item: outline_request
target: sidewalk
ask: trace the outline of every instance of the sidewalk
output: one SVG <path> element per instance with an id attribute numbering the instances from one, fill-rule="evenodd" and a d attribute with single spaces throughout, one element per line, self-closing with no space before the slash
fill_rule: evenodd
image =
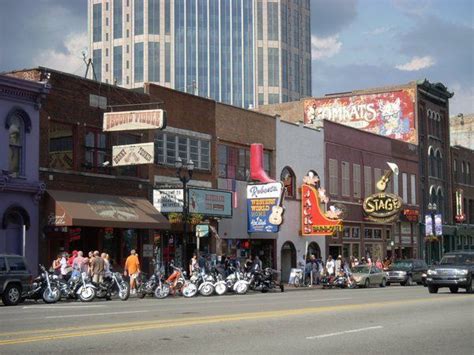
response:
<path id="1" fill-rule="evenodd" d="M 291 285 L 286 283 L 284 283 L 284 288 L 285 292 L 300 291 L 308 290 L 306 291 L 313 290 L 322 290 L 322 286 L 320 285 L 314 285 L 311 287 L 305 286 L 295 287 L 292 283 Z"/>

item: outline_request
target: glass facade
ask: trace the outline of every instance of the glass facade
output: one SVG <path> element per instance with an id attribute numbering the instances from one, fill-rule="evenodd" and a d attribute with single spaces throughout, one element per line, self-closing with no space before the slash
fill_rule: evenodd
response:
<path id="1" fill-rule="evenodd" d="M 279 19 L 278 10 L 278 3 L 273 2 L 269 2 L 267 5 L 267 10 L 268 32 L 268 40 L 272 40 L 277 41 L 278 39 L 278 22 L 279 24 L 278 17 Z"/>
<path id="2" fill-rule="evenodd" d="M 185 91 L 185 51 L 184 53 L 185 45 L 185 39 L 184 6 L 184 0 L 175 0 L 175 6 L 174 10 L 175 18 L 175 40 L 174 44 L 175 50 L 174 56 L 175 60 L 174 62 L 175 68 L 175 89 L 178 90 Z"/>
<path id="3" fill-rule="evenodd" d="M 242 106 L 242 23 L 241 0 L 232 0 L 232 62 L 233 98 L 232 103 L 235 105 Z"/>
<path id="4" fill-rule="evenodd" d="M 252 4 L 252 0 L 243 0 L 243 32 L 244 70 L 244 107 L 248 109 L 250 105 L 254 106 L 254 64 L 253 57 L 254 59 L 253 40 L 253 25 Z"/>
<path id="5" fill-rule="evenodd" d="M 225 103 L 231 103 L 231 42 L 230 23 L 231 19 L 230 6 L 230 1 L 226 0 L 221 0 L 220 4 L 221 16 L 220 14 L 221 24 L 221 94 L 221 101 Z"/>
<path id="6" fill-rule="evenodd" d="M 113 82 L 117 84 L 117 85 L 121 85 L 122 83 L 122 57 L 123 59 L 122 50 L 122 46 L 115 46 L 113 52 Z"/>
<path id="7" fill-rule="evenodd" d="M 209 96 L 208 91 L 208 49 L 208 34 L 207 25 L 208 17 L 207 13 L 208 9 L 207 2 L 205 1 L 198 1 L 198 67 L 198 94 L 205 97 Z"/>
<path id="8" fill-rule="evenodd" d="M 100 3 L 98 4 L 94 4 L 93 7 L 93 42 L 100 42 L 102 39 L 102 4 Z"/>
<path id="9" fill-rule="evenodd" d="M 143 42 L 139 42 L 141 43 L 135 43 L 134 46 L 134 78 L 135 82 L 143 82 L 144 74 L 144 46 Z"/>
<path id="10" fill-rule="evenodd" d="M 145 0 L 135 0 L 134 3 L 134 34 L 137 35 L 142 35 L 144 32 L 144 6 L 143 1 Z"/>
<path id="11" fill-rule="evenodd" d="M 271 86 L 279 86 L 279 72 L 280 68 L 279 63 L 279 49 L 277 48 L 268 48 L 268 85 Z"/>
<path id="12" fill-rule="evenodd" d="M 113 15 L 113 38 L 116 39 L 122 38 L 122 20 L 123 16 L 122 7 L 122 0 L 114 0 Z"/>
<path id="13" fill-rule="evenodd" d="M 196 2 L 195 0 L 186 0 L 186 68 L 186 92 L 196 94 L 197 77 L 196 72 L 197 68 L 196 57 Z"/>
<path id="14" fill-rule="evenodd" d="M 101 81 L 102 77 L 102 71 L 101 73 L 102 65 L 102 50 L 100 49 L 97 49 L 93 50 L 93 71 L 95 76 L 94 80 Z"/>
<path id="15" fill-rule="evenodd" d="M 153 82 L 160 82 L 160 42 L 149 42 L 148 45 L 148 81 Z"/>
<path id="16" fill-rule="evenodd" d="M 209 86 L 209 96 L 215 100 L 219 100 L 219 74 L 220 70 L 219 53 L 219 5 L 218 1 L 211 1 L 209 4 Z"/>
<path id="17" fill-rule="evenodd" d="M 165 45 L 165 82 L 169 83 L 171 80 L 171 44 L 168 42 L 166 42 Z"/>
<path id="18" fill-rule="evenodd" d="M 165 34 L 170 34 L 171 23 L 171 9 L 170 0 L 165 0 Z"/>
<path id="19" fill-rule="evenodd" d="M 148 33 L 151 34 L 159 34 L 160 32 L 160 0 L 148 0 Z"/>

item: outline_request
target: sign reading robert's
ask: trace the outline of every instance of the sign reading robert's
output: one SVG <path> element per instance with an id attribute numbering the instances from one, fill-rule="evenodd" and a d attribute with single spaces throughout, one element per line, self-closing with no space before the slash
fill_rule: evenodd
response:
<path id="1" fill-rule="evenodd" d="M 162 129 L 166 128 L 166 111 L 158 109 L 152 110 L 126 111 L 104 113 L 103 126 L 104 131 L 142 130 L 149 129 Z"/>
<path id="2" fill-rule="evenodd" d="M 112 159 L 112 165 L 115 166 L 133 165 L 148 164 L 152 164 L 154 161 L 154 143 L 148 143 L 129 145 L 113 146 Z"/>

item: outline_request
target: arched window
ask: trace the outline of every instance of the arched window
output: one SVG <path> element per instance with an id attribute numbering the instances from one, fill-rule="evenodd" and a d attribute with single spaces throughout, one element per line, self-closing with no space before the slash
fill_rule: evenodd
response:
<path id="1" fill-rule="evenodd" d="M 437 177 L 441 179 L 443 178 L 443 173 L 442 169 L 443 165 L 442 160 L 442 156 L 440 150 L 437 150 L 436 155 L 437 173 Z"/>
<path id="2" fill-rule="evenodd" d="M 454 182 L 458 182 L 457 169 L 457 161 L 455 158 L 453 161 L 453 166 L 454 178 Z"/>
<path id="3" fill-rule="evenodd" d="M 429 175 L 434 177 L 436 174 L 437 169 L 436 166 L 436 162 L 435 153 L 433 147 L 430 146 L 428 150 L 429 158 Z"/>
<path id="4" fill-rule="evenodd" d="M 288 167 L 286 167 L 282 170 L 280 178 L 284 185 L 286 190 L 286 196 L 290 198 L 296 198 L 296 180 L 295 175 L 292 169 Z"/>
<path id="5" fill-rule="evenodd" d="M 471 171 L 470 164 L 469 161 L 466 165 L 466 182 L 467 184 L 471 184 Z"/>
<path id="6" fill-rule="evenodd" d="M 444 196 L 443 191 L 441 187 L 438 187 L 437 190 L 437 205 L 439 213 L 441 214 L 443 219 L 445 219 L 446 216 L 444 214 L 445 209 L 444 208 Z"/>
<path id="7" fill-rule="evenodd" d="M 466 169 L 466 165 L 464 161 L 461 164 L 461 177 L 460 181 L 461 183 L 465 183 L 466 181 L 466 175 L 465 177 Z"/>
<path id="8" fill-rule="evenodd" d="M 437 198 L 436 189 L 434 185 L 433 185 L 431 186 L 430 187 L 430 203 L 437 203 Z"/>
<path id="9" fill-rule="evenodd" d="M 9 135 L 9 173 L 16 173 L 20 175 L 23 173 L 23 157 L 24 135 L 24 126 L 22 121 L 20 117 L 16 115 L 10 118 Z"/>

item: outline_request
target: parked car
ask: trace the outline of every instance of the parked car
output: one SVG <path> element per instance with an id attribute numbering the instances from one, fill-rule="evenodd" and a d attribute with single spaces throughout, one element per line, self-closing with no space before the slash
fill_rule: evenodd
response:
<path id="1" fill-rule="evenodd" d="M 33 275 L 28 271 L 24 257 L 17 255 L 10 255 L 0 254 L 0 296 L 4 304 L 8 306 L 12 305 L 16 305 L 23 300 L 23 296 L 29 289 Z"/>
<path id="2" fill-rule="evenodd" d="M 460 251 L 458 252 L 451 252 L 445 254 L 438 265 L 434 265 L 428 270 L 426 282 L 430 293 L 437 293 L 439 288 L 444 287 L 449 287 L 451 293 L 457 293 L 460 288 L 465 288 L 467 293 L 473 293 L 472 283 L 474 272 L 474 252 L 468 251 Z"/>
<path id="3" fill-rule="evenodd" d="M 374 266 L 375 265 L 370 266 L 366 265 L 358 265 L 351 270 L 353 275 L 352 275 L 357 285 L 363 287 L 367 288 L 373 285 L 378 285 L 381 287 L 385 287 L 387 282 L 386 276 L 384 272 L 380 269 Z"/>
<path id="4" fill-rule="evenodd" d="M 410 286 L 416 283 L 420 285 L 423 283 L 422 278 L 423 273 L 426 273 L 428 267 L 425 261 L 420 259 L 407 259 L 405 260 L 396 260 L 391 264 L 389 268 L 386 272 L 387 278 L 387 285 L 390 285 L 392 283 L 399 283 L 403 286 Z"/>

